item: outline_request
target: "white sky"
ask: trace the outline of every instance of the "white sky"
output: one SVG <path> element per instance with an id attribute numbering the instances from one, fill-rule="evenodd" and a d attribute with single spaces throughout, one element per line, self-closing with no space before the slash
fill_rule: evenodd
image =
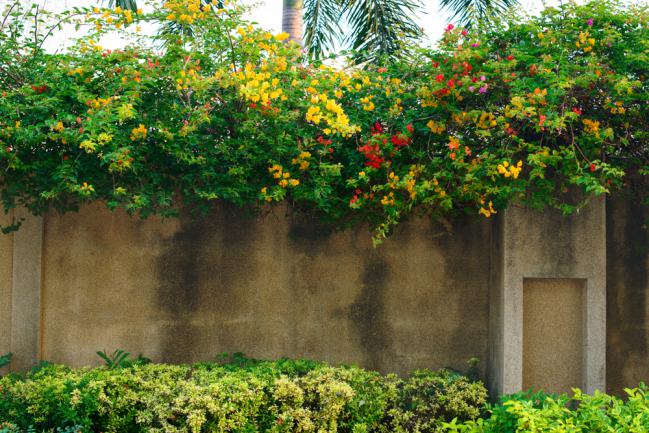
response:
<path id="1" fill-rule="evenodd" d="M 238 0 L 242 3 L 255 6 L 249 18 L 259 23 L 259 25 L 275 33 L 281 32 L 282 0 Z M 438 0 L 424 0 L 424 11 L 416 18 L 421 27 L 425 30 L 426 36 L 431 44 L 438 40 L 442 33 L 444 28 L 449 22 L 449 17 L 446 13 L 440 12 Z M 103 0 L 22 0 L 26 3 L 36 3 L 49 10 L 57 11 L 76 6 L 101 5 Z M 520 9 L 532 13 L 542 10 L 544 6 L 556 5 L 568 0 L 520 0 Z M 46 46 L 51 47 L 60 45 L 62 36 L 58 36 L 59 41 L 48 41 Z M 14 0 L 0 0 L 0 11 L 5 4 Z M 105 44 L 101 43 L 108 48 L 110 44 Z M 141 5 L 144 0 L 140 0 Z"/>

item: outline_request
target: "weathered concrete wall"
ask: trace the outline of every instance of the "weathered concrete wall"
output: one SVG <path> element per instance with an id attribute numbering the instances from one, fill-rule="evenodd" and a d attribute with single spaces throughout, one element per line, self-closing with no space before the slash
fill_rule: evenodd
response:
<path id="1" fill-rule="evenodd" d="M 499 254 L 494 254 L 494 266 L 498 271 L 491 287 L 491 305 L 490 324 L 491 328 L 489 382 L 491 388 L 497 395 L 518 392 L 531 383 L 524 384 L 524 324 L 527 311 L 524 304 L 524 284 L 527 279 L 548 279 L 585 280 L 585 290 L 583 306 L 582 343 L 583 347 L 582 378 L 577 382 L 557 384 L 559 389 L 579 385 L 589 392 L 605 389 L 606 349 L 606 264 L 605 204 L 602 197 L 591 199 L 580 211 L 569 216 L 564 216 L 557 210 L 535 211 L 513 205 L 502 214 L 499 233 L 494 237 Z M 558 353 L 552 363 L 560 363 L 559 368 L 569 368 L 563 364 L 572 363 L 572 356 Z M 540 367 L 550 376 L 555 365 L 548 365 Z M 547 324 L 557 327 L 557 335 L 561 335 L 560 327 L 564 324 L 560 323 Z M 566 336 L 578 330 L 569 330 L 562 334 Z M 548 293 L 548 301 L 552 301 L 553 294 Z M 547 384 L 553 379 L 538 381 Z"/>
<path id="2" fill-rule="evenodd" d="M 452 233 L 423 219 L 405 224 L 381 248 L 373 248 L 366 230 L 337 232 L 314 222 L 276 212 L 261 219 L 250 219 L 233 210 L 221 209 L 205 222 L 190 222 L 186 220 L 138 221 L 93 205 L 78 214 L 48 215 L 45 221 L 43 261 L 43 359 L 77 365 L 97 363 L 96 350 L 122 348 L 134 354 L 142 353 L 157 361 L 186 361 L 207 360 L 222 352 L 244 351 L 249 356 L 272 358 L 283 356 L 322 359 L 337 363 L 356 363 L 369 368 L 403 373 L 414 368 L 448 366 L 464 370 L 471 357 L 480 357 L 483 372 L 488 350 L 488 313 L 491 229 L 489 220 L 460 223 Z"/>
<path id="3" fill-rule="evenodd" d="M 17 234 L 0 236 L 0 353 L 18 352 L 12 369 L 26 369 L 40 358 L 80 366 L 99 362 L 95 350 L 120 348 L 166 362 L 209 360 L 219 353 L 241 351 L 250 356 L 269 358 L 289 356 L 358 364 L 375 369 L 402 373 L 415 368 L 448 366 L 463 370 L 471 357 L 481 358 L 480 368 L 494 392 L 511 392 L 548 378 L 525 379 L 524 350 L 532 352 L 540 347 L 525 347 L 525 311 L 525 279 L 564 279 L 585 281 L 583 320 L 583 384 L 594 390 L 603 379 L 606 353 L 607 390 L 615 392 L 649 379 L 649 244 L 649 209 L 619 195 L 609 200 L 605 219 L 602 202 L 594 201 L 579 214 L 566 218 L 554 212 L 538 213 L 516 208 L 501 213 L 496 220 L 469 219 L 455 223 L 452 232 L 422 219 L 403 224 L 386 244 L 374 249 L 365 230 L 338 232 L 305 217 L 287 216 L 281 210 L 253 220 L 232 209 L 221 208 L 205 221 L 192 222 L 188 218 L 140 221 L 93 204 L 79 213 L 31 219 Z M 539 296 L 536 303 L 552 306 L 552 300 Z M 606 347 L 601 337 L 607 320 Z M 11 222 L 11 216 L 2 216 L 2 225 Z M 606 274 L 607 300 L 602 296 Z"/>
<path id="4" fill-rule="evenodd" d="M 5 354 L 11 351 L 11 333 L 12 303 L 11 299 L 12 285 L 12 274 L 13 234 L 6 235 L 0 234 L 0 356 Z M 0 212 L 0 225 L 7 226 L 13 222 L 12 213 L 6 214 Z M 4 374 L 6 367 L 0 370 L 0 374 Z"/>
<path id="5" fill-rule="evenodd" d="M 587 290 L 586 280 L 550 278 L 532 279 L 523 282 L 523 389 L 541 389 L 547 392 L 561 393 L 568 392 L 575 387 L 583 388 L 585 375 L 584 368 L 584 299 Z"/>
<path id="6" fill-rule="evenodd" d="M 632 199 L 627 193 L 614 195 L 607 203 L 607 247 L 608 251 L 607 264 L 608 275 L 607 282 L 607 351 L 608 391 L 622 394 L 625 387 L 636 386 L 641 380 L 649 384 L 649 205 L 641 205 L 637 199 Z M 649 184 L 633 184 L 633 189 L 649 191 Z"/>

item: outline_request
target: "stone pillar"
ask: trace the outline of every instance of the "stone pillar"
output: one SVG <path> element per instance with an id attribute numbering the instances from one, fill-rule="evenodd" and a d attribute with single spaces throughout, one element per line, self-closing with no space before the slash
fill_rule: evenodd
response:
<path id="1" fill-rule="evenodd" d="M 565 216 L 554 210 L 539 212 L 513 206 L 502 214 L 497 224 L 492 249 L 493 265 L 492 286 L 490 296 L 490 339 L 489 384 L 492 391 L 498 395 L 513 393 L 523 389 L 525 371 L 523 367 L 524 344 L 534 344 L 525 341 L 524 328 L 524 306 L 525 287 L 547 288 L 549 298 L 543 304 L 551 306 L 553 292 L 558 286 L 568 290 L 583 290 L 576 299 L 583 299 L 580 313 L 582 318 L 582 330 L 556 329 L 559 336 L 564 331 L 580 337 L 581 347 L 574 348 L 580 359 L 580 382 L 565 386 L 578 386 L 589 392 L 605 389 L 606 319 L 606 247 L 605 201 L 602 197 L 591 199 L 588 205 L 573 215 Z M 564 362 L 562 353 L 557 353 L 555 363 Z M 567 326 L 561 323 L 550 322 L 542 326 Z"/>
<path id="2" fill-rule="evenodd" d="M 11 310 L 11 350 L 13 357 L 11 368 L 14 372 L 27 370 L 36 365 L 40 359 L 41 321 L 41 260 L 42 256 L 43 218 L 30 215 L 25 209 L 16 209 L 14 213 L 14 219 L 23 221 L 20 227 L 13 235 Z"/>

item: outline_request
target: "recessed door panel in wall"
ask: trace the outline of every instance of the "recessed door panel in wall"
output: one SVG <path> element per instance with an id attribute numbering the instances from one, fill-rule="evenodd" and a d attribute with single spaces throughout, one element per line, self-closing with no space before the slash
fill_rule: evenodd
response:
<path id="1" fill-rule="evenodd" d="M 573 387 L 583 387 L 584 303 L 586 279 L 561 279 L 545 278 L 543 279 L 524 279 L 523 324 L 523 389 L 541 389 L 551 392 L 568 392 Z"/>

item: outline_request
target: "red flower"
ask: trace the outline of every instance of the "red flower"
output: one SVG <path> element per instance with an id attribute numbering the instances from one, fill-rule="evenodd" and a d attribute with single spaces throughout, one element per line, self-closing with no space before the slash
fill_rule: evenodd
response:
<path id="1" fill-rule="evenodd" d="M 573 107 L 572 110 L 572 112 L 578 115 L 581 115 L 582 114 L 582 110 L 576 107 Z"/>
<path id="2" fill-rule="evenodd" d="M 442 74 L 437 74 L 435 78 L 437 82 L 442 82 L 444 79 L 444 75 Z"/>
<path id="3" fill-rule="evenodd" d="M 595 164 L 593 163 L 591 163 L 589 169 L 590 167 L 590 171 L 592 172 L 596 171 L 597 168 Z"/>
<path id="4" fill-rule="evenodd" d="M 509 61 L 510 61 L 514 60 L 514 56 L 512 55 L 508 55 L 506 59 Z"/>
<path id="5" fill-rule="evenodd" d="M 454 29 L 455 26 L 452 24 L 448 24 L 445 30 L 447 32 L 449 32 Z"/>
<path id="6" fill-rule="evenodd" d="M 414 131 L 414 129 L 412 125 L 412 124 L 408 124 L 406 127 L 407 130 L 411 133 L 415 132 Z"/>
<path id="7" fill-rule="evenodd" d="M 371 167 L 380 168 L 382 163 L 383 163 L 384 159 L 381 155 L 380 150 L 378 145 L 365 144 L 367 145 L 362 146 L 358 148 L 359 152 L 363 153 L 366 159 L 365 165 Z"/>
<path id="8" fill-rule="evenodd" d="M 544 115 L 540 115 L 539 118 L 539 126 L 543 126 L 543 125 L 545 122 L 547 118 L 548 117 Z"/>

